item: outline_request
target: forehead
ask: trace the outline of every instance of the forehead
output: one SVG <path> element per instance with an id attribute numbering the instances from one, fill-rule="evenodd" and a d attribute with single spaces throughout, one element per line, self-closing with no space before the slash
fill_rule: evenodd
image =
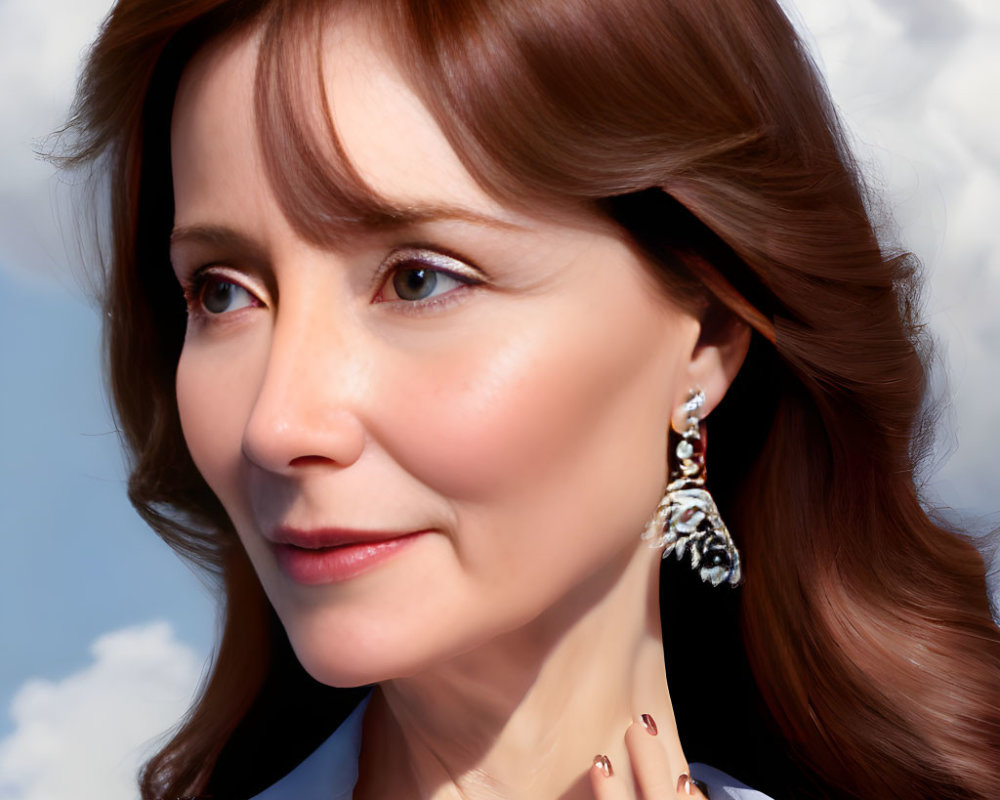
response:
<path id="1" fill-rule="evenodd" d="M 373 192 L 395 208 L 452 205 L 498 217 L 513 216 L 485 192 L 467 172 L 429 111 L 407 84 L 373 28 L 358 19 L 341 19 L 330 22 L 322 38 L 322 81 L 329 114 L 342 155 Z M 197 54 L 183 73 L 175 100 L 171 135 L 176 201 L 179 216 L 224 212 L 228 205 L 263 199 L 265 170 L 254 112 L 255 79 L 261 42 L 260 30 L 253 30 L 210 43 Z M 330 138 L 325 120 L 309 135 Z"/>
<path id="2" fill-rule="evenodd" d="M 408 199 L 416 202 L 443 199 L 489 211 L 498 211 L 500 206 L 479 187 L 465 169 L 432 115 L 406 83 L 373 30 L 357 20 L 349 20 L 329 26 L 324 42 L 324 81 L 333 118 L 347 157 L 365 181 L 379 194 L 392 199 Z"/>

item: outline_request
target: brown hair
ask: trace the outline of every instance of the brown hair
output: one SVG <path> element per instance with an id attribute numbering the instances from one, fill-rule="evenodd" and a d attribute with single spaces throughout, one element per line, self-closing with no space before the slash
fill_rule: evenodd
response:
<path id="1" fill-rule="evenodd" d="M 1000 783 L 1000 637 L 988 606 L 982 558 L 966 539 L 928 519 L 915 490 L 914 473 L 923 445 L 926 342 L 915 319 L 915 271 L 912 256 L 882 249 L 867 210 L 865 191 L 813 65 L 775 0 L 369 0 L 354 4 L 379 25 L 402 70 L 432 112 L 470 173 L 496 198 L 517 205 L 588 204 L 616 220 L 645 252 L 667 287 L 681 300 L 709 296 L 755 329 L 750 355 L 729 394 L 712 416 L 712 488 L 744 554 L 746 585 L 737 593 L 744 652 L 767 710 L 795 757 L 826 782 L 815 793 L 827 797 L 987 798 Z M 172 381 L 185 330 L 184 308 L 167 264 L 172 211 L 168 131 L 176 80 L 191 55 L 214 36 L 256 23 L 264 26 L 255 100 L 269 174 L 288 217 L 305 238 L 322 244 L 348 224 L 385 222 L 388 213 L 340 155 L 334 130 L 314 125 L 323 97 L 314 80 L 322 17 L 347 0 L 120 0 L 91 53 L 75 107 L 73 165 L 104 158 L 111 177 L 113 238 L 106 297 L 109 374 L 123 436 L 132 460 L 130 497 L 143 516 L 178 552 L 218 577 L 226 602 L 224 628 L 211 675 L 183 726 L 146 767 L 141 785 L 145 800 L 223 790 L 228 747 L 276 715 L 274 698 L 317 697 L 307 739 L 320 737 L 357 697 L 315 686 L 288 664 L 288 645 L 220 505 L 197 473 L 182 439 Z M 292 763 L 273 763 L 274 778 Z"/>

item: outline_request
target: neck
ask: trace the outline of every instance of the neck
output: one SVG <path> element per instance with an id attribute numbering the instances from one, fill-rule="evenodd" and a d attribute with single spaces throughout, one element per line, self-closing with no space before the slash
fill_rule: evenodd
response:
<path id="1" fill-rule="evenodd" d="M 546 797 L 574 800 L 593 797 L 586 774 L 596 753 L 608 754 L 617 774 L 631 782 L 624 740 L 625 729 L 643 713 L 653 714 L 663 746 L 676 754 L 675 764 L 683 761 L 665 678 L 658 600 L 659 553 L 641 545 L 623 556 L 622 568 L 610 587 L 585 586 L 525 626 L 423 674 L 384 682 L 376 689 L 365 718 L 359 781 L 354 797 L 366 800 L 389 797 L 425 800 Z"/>

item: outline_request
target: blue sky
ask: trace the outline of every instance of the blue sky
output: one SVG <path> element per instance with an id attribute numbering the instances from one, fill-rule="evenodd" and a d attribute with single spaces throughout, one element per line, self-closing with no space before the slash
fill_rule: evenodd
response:
<path id="1" fill-rule="evenodd" d="M 66 190 L 31 153 L 31 143 L 56 127 L 67 107 L 79 56 L 108 4 L 100 0 L 0 1 L 0 391 L 0 531 L 6 548 L 0 562 L 0 629 L 5 635 L 0 667 L 0 800 L 132 797 L 130 770 L 139 758 L 134 749 L 181 715 L 212 644 L 216 610 L 204 587 L 137 518 L 125 499 L 121 456 L 101 385 L 98 320 L 73 273 L 72 218 L 64 213 L 61 234 L 53 209 L 66 207 Z M 995 397 L 1000 384 L 1000 236 L 996 217 L 1000 202 L 1000 111 L 995 98 L 1000 79 L 1000 5 L 988 0 L 799 0 L 797 7 L 868 172 L 882 186 L 904 242 L 924 259 L 930 288 L 925 316 L 941 342 L 942 370 L 953 399 L 947 407 L 927 496 L 977 517 L 980 528 L 1000 524 L 994 453 L 1000 439 Z M 94 719 L 95 706 L 113 725 Z"/>
<path id="2" fill-rule="evenodd" d="M 5 443 L 0 460 L 0 525 L 7 551 L 0 563 L 2 629 L 8 644 L 0 661 L 0 696 L 8 698 L 27 676 L 62 676 L 87 663 L 89 644 L 103 632 L 159 618 L 171 619 L 200 653 L 209 651 L 215 614 L 205 588 L 144 525 L 125 500 L 122 458 L 100 381 L 97 316 L 85 302 L 64 288 L 16 280 L 9 270 L 0 272 L 0 370 L 5 388 L 0 396 L 0 440 Z M 10 719 L 0 717 L 0 736 L 9 731 Z"/>

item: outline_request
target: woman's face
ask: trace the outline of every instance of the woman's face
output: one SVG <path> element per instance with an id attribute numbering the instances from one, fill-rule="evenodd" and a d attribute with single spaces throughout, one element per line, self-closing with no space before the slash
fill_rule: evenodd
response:
<path id="1" fill-rule="evenodd" d="M 285 219 L 264 173 L 251 114 L 256 45 L 253 36 L 214 44 L 196 57 L 181 81 L 171 130 L 176 210 L 172 263 L 190 298 L 188 331 L 177 372 L 177 396 L 185 437 L 197 467 L 225 507 L 301 661 L 317 679 L 335 685 L 358 685 L 417 672 L 528 623 L 560 600 L 584 604 L 634 556 L 642 528 L 663 490 L 667 420 L 691 383 L 690 364 L 699 329 L 696 319 L 673 306 L 614 227 L 588 214 L 533 215 L 501 206 L 472 181 L 431 117 L 369 38 L 345 24 L 333 32 L 326 54 L 326 82 L 336 126 L 350 160 L 377 193 L 404 209 L 429 210 L 428 219 L 394 231 L 360 231 L 330 250 L 305 242 Z M 329 544 L 363 538 L 396 538 L 388 544 L 330 550 Z"/>

